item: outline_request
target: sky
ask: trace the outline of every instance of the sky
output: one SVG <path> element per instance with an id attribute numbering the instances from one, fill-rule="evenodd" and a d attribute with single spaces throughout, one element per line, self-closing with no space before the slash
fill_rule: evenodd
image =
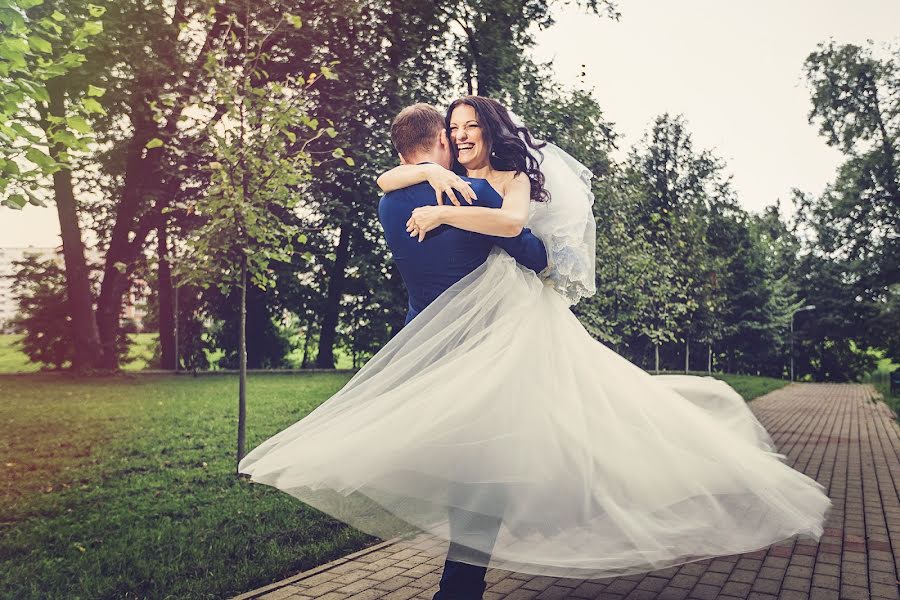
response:
<path id="1" fill-rule="evenodd" d="M 807 119 L 811 97 L 802 75 L 803 61 L 817 44 L 831 38 L 841 43 L 900 42 L 900 3 L 896 0 L 753 0 L 617 0 L 622 17 L 618 22 L 585 14 L 575 6 L 556 8 L 556 25 L 536 35 L 535 58 L 554 60 L 556 79 L 565 86 L 586 85 L 615 125 L 623 155 L 661 113 L 684 114 L 696 149 L 712 149 L 725 160 L 743 207 L 756 213 L 781 198 L 783 213 L 790 216 L 794 209 L 789 200 L 791 187 L 818 195 L 831 180 L 842 157 L 827 145 Z M 60 242 L 55 206 L 45 208 L 30 206 L 19 212 L 0 206 L 0 246 L 54 246 Z"/>
<path id="2" fill-rule="evenodd" d="M 842 158 L 838 151 L 827 146 L 814 125 L 809 124 L 810 92 L 803 75 L 803 62 L 819 43 L 832 38 L 839 43 L 900 42 L 900 3 L 896 0 L 787 0 L 619 0 L 620 21 L 588 15 L 574 6 L 556 12 L 556 25 L 537 35 L 536 59 L 554 59 L 556 79 L 574 86 L 584 70 L 584 82 L 620 135 L 618 159 L 640 138 L 660 113 L 684 114 L 696 149 L 711 149 L 725 161 L 743 208 L 757 213 L 780 198 L 783 215 L 793 216 L 790 190 L 794 187 L 818 195 L 833 178 Z"/>

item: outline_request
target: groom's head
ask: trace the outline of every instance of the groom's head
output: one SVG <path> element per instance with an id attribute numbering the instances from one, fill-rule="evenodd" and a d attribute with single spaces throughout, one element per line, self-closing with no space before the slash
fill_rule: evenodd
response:
<path id="1" fill-rule="evenodd" d="M 443 115 L 433 106 L 423 103 L 418 103 L 405 108 L 397 115 L 392 124 L 391 131 L 391 139 L 395 148 L 400 155 L 401 162 L 412 164 L 423 162 L 434 162 L 449 169 L 452 161 L 452 151 L 446 133 Z"/>

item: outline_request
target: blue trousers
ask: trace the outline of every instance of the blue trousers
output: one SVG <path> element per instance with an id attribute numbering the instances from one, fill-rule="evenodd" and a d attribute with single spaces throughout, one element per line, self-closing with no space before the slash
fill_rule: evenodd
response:
<path id="1" fill-rule="evenodd" d="M 451 541 L 439 586 L 439 591 L 434 595 L 432 600 L 481 600 L 486 587 L 485 578 L 487 567 L 465 562 L 467 560 L 487 564 L 502 521 L 500 517 L 495 517 L 451 507 L 448 512 Z"/>

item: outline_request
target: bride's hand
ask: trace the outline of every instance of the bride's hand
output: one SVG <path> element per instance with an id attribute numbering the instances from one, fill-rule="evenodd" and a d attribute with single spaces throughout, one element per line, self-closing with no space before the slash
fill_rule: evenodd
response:
<path id="1" fill-rule="evenodd" d="M 469 183 L 464 180 L 457 174 L 436 164 L 422 165 L 426 167 L 425 173 L 428 183 L 434 188 L 438 205 L 444 205 L 443 196 L 446 194 L 452 204 L 460 207 L 460 202 L 453 190 L 459 191 L 463 198 L 471 205 L 477 197 Z"/>
<path id="2" fill-rule="evenodd" d="M 423 240 L 427 232 L 432 230 L 443 224 L 444 211 L 449 209 L 438 206 L 424 206 L 414 209 L 410 218 L 407 222 L 407 230 L 410 234 L 410 237 L 418 237 L 419 243 Z"/>

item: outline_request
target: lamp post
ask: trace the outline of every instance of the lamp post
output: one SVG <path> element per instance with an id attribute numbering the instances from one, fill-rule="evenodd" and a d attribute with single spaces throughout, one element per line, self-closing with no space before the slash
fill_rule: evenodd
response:
<path id="1" fill-rule="evenodd" d="M 806 305 L 795 310 L 791 313 L 790 322 L 790 381 L 794 382 L 795 378 L 794 373 L 794 315 L 798 312 L 812 310 L 816 308 L 815 305 Z"/>

